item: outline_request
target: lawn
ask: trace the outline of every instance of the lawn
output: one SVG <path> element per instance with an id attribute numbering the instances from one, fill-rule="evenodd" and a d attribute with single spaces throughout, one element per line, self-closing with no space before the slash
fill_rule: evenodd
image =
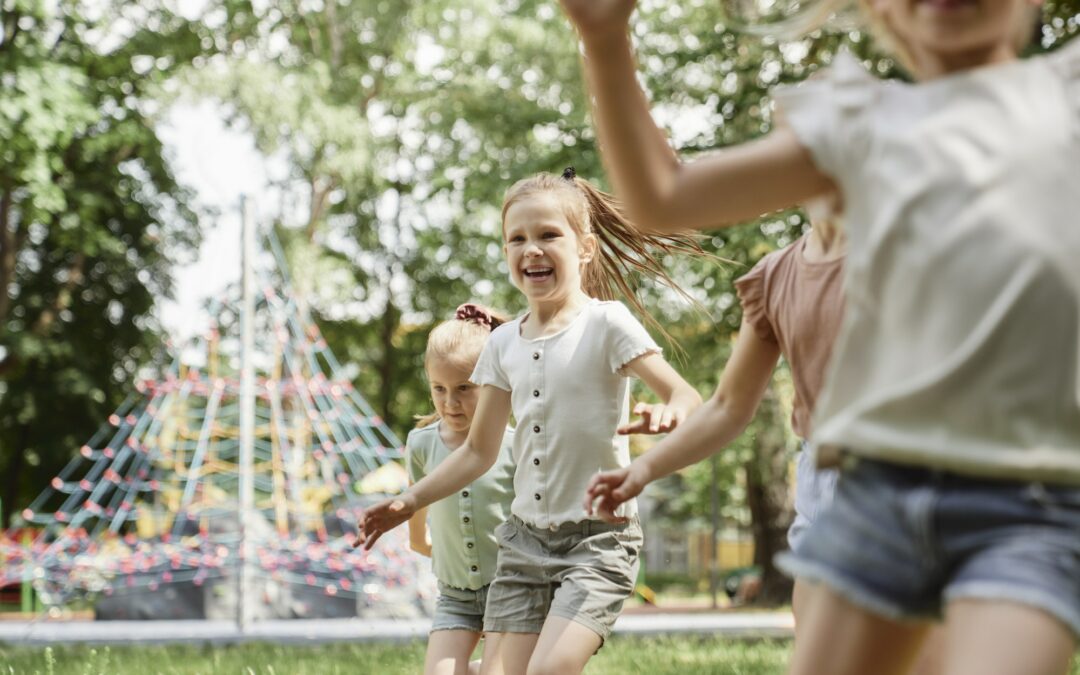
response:
<path id="1" fill-rule="evenodd" d="M 260 643 L 233 646 L 109 647 L 71 647 L 35 648 L 0 646 L 0 675 L 42 674 L 47 675 L 184 675 L 228 673 L 259 675 L 324 675 L 361 673 L 367 675 L 414 675 L 421 672 L 424 646 L 422 642 L 399 644 L 331 644 L 312 646 L 288 646 Z M 591 662 L 586 672 L 592 675 L 624 675 L 628 673 L 669 674 L 752 675 L 782 673 L 791 648 L 789 642 L 725 642 L 714 639 L 691 637 L 642 639 L 615 637 Z M 1079 658 L 1074 664 L 1072 675 L 1080 675 Z"/>

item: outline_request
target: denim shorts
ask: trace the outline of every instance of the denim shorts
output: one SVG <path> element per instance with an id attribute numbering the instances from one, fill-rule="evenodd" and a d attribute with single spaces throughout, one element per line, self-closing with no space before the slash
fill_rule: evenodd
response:
<path id="1" fill-rule="evenodd" d="M 565 524 L 554 528 L 536 528 L 512 516 L 496 529 L 499 551 L 495 580 L 491 583 L 484 627 L 487 632 L 540 633 L 547 616 L 562 617 L 583 625 L 604 639 L 608 637 L 625 601 L 634 592 L 639 564 L 638 557 L 643 541 L 642 529 L 636 517 L 626 524 L 609 524 L 597 520 Z"/>
<path id="2" fill-rule="evenodd" d="M 807 444 L 803 441 L 803 447 L 796 457 L 796 490 L 794 504 L 795 516 L 787 534 L 789 546 L 792 550 L 797 550 L 811 525 L 832 501 L 839 473 L 835 468 L 820 469 L 815 466 L 812 455 L 807 448 Z"/>
<path id="3" fill-rule="evenodd" d="M 465 630 L 480 633 L 483 628 L 484 615 L 489 585 L 476 590 L 454 588 L 439 582 L 438 587 L 439 594 L 436 602 L 435 613 L 432 623 L 431 632 L 443 630 Z"/>
<path id="4" fill-rule="evenodd" d="M 894 620 L 922 620 L 941 617 L 944 603 L 962 598 L 1014 602 L 1045 611 L 1080 636 L 1080 488 L 969 477 L 943 472 L 862 459 L 842 472 L 832 506 L 821 514 L 796 551 L 780 554 L 776 564 L 793 576 L 824 583 L 859 607 Z"/>

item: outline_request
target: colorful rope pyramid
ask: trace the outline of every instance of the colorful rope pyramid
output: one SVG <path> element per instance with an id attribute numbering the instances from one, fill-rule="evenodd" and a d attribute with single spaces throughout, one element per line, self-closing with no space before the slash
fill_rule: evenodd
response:
<path id="1" fill-rule="evenodd" d="M 171 585 L 234 587 L 241 553 L 238 519 L 239 417 L 238 341 L 227 328 L 238 325 L 237 300 L 215 307 L 216 324 L 195 344 L 206 358 L 201 368 L 183 365 L 178 357 L 162 379 L 143 381 L 22 515 L 41 532 L 29 546 L 0 539 L 0 586 L 31 580 L 46 605 L 60 605 L 76 597 L 159 591 Z M 269 240 L 276 266 L 257 271 L 254 484 L 256 517 L 249 529 L 250 573 L 261 583 L 263 601 L 269 588 L 302 590 L 308 607 L 261 613 L 265 616 L 317 616 L 319 597 L 357 603 L 359 615 L 378 608 L 388 594 L 420 607 L 430 594 L 419 563 L 399 532 L 368 554 L 352 549 L 349 536 L 363 506 L 404 487 L 404 472 L 399 463 L 401 443 L 348 380 L 297 296 L 289 288 L 280 248 L 272 236 Z"/>

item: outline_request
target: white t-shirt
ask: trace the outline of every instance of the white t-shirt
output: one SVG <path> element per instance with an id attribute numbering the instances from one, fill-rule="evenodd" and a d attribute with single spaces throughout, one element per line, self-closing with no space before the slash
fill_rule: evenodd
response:
<path id="1" fill-rule="evenodd" d="M 521 337 L 522 316 L 497 328 L 491 335 L 470 379 L 477 385 L 492 385 L 511 392 L 512 407 L 517 423 L 512 450 L 517 466 L 514 481 L 515 497 L 510 511 L 528 524 L 543 528 L 587 520 L 582 504 L 587 483 L 594 473 L 624 467 L 630 463 L 628 437 L 616 435 L 616 428 L 629 420 L 629 381 L 622 368 L 641 355 L 661 350 L 644 328 L 621 303 L 591 300 L 566 328 L 555 334 L 535 339 Z M 633 499 L 621 507 L 620 515 L 630 516 L 636 514 L 636 503 Z"/>
<path id="2" fill-rule="evenodd" d="M 775 97 L 787 120 L 820 169 L 835 179 L 843 194 L 849 245 L 846 285 L 847 308 L 826 386 L 816 409 L 813 440 L 822 457 L 841 446 L 857 454 L 970 474 L 1080 484 L 1080 45 L 1079 40 L 1053 55 L 990 66 L 913 85 L 881 81 L 869 75 L 850 54 L 840 54 L 824 77 L 778 91 Z"/>

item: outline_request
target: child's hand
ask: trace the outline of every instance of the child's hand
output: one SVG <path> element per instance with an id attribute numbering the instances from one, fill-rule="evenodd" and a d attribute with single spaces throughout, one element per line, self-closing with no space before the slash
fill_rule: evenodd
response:
<path id="1" fill-rule="evenodd" d="M 354 548 L 363 545 L 365 550 L 370 550 L 381 535 L 407 521 L 417 509 L 415 499 L 410 493 L 406 492 L 397 497 L 385 500 L 374 505 L 363 512 L 359 525 L 359 531 L 353 544 Z"/>
<path id="2" fill-rule="evenodd" d="M 615 31 L 624 32 L 637 0 L 560 0 L 562 7 L 583 38 Z"/>
<path id="3" fill-rule="evenodd" d="M 599 473 L 593 476 L 586 489 L 584 508 L 588 515 L 597 515 L 602 520 L 613 523 L 626 523 L 628 518 L 615 516 L 616 509 L 630 499 L 638 495 L 649 481 L 647 476 L 642 475 L 636 463 L 626 468 Z"/>
<path id="4" fill-rule="evenodd" d="M 618 428 L 617 433 L 625 435 L 632 434 L 651 434 L 664 433 L 672 430 L 685 418 L 685 413 L 681 408 L 668 406 L 659 403 L 653 404 L 638 402 L 631 413 L 641 418 L 637 421 L 631 422 Z"/>

